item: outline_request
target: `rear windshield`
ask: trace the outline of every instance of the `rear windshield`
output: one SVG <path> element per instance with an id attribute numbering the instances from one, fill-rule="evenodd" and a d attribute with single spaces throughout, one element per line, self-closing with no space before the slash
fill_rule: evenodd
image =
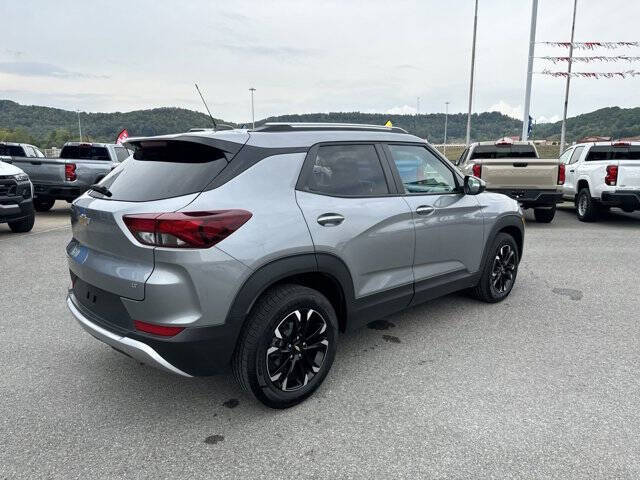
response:
<path id="1" fill-rule="evenodd" d="M 63 147 L 60 154 L 60 158 L 67 159 L 74 159 L 97 160 L 108 161 L 110 160 L 109 153 L 106 147 L 100 147 L 89 145 L 68 145 Z"/>
<path id="2" fill-rule="evenodd" d="M 589 151 L 586 158 L 586 161 L 617 160 L 640 160 L 640 146 L 623 147 L 603 146 L 594 146 Z"/>
<path id="3" fill-rule="evenodd" d="M 483 145 L 478 145 L 472 152 L 470 159 L 489 159 L 512 158 L 537 158 L 536 151 L 533 146 L 527 145 L 511 145 L 505 146 Z"/>
<path id="4" fill-rule="evenodd" d="M 127 159 L 101 181 L 100 185 L 107 187 L 112 194 L 110 198 L 91 190 L 90 195 L 104 199 L 128 201 L 152 201 L 201 192 L 205 187 L 227 164 L 225 152 L 220 149 L 196 143 L 183 141 L 148 141 L 138 146 L 133 156 Z"/>
<path id="5" fill-rule="evenodd" d="M 25 156 L 24 148 L 20 146 L 10 145 L 6 145 L 0 144 L 0 156 L 8 156 L 21 157 Z"/>

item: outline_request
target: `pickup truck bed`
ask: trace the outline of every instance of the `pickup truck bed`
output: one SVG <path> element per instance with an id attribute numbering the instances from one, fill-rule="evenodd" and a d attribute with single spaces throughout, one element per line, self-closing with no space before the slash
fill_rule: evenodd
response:
<path id="1" fill-rule="evenodd" d="M 463 153 L 457 163 L 458 167 L 466 174 L 473 175 L 485 181 L 487 190 L 504 194 L 519 201 L 524 209 L 533 208 L 535 216 L 537 221 L 547 223 L 553 219 L 555 212 L 556 204 L 562 202 L 563 193 L 562 186 L 564 179 L 564 167 L 558 159 L 540 159 L 534 145 L 529 142 L 516 142 L 510 139 L 503 139 L 496 142 L 482 142 L 471 144 Z"/>
<path id="2" fill-rule="evenodd" d="M 481 177 L 487 184 L 487 189 L 507 195 L 521 202 L 524 208 L 533 208 L 545 205 L 554 205 L 562 200 L 562 191 L 557 188 L 558 172 L 558 159 L 528 159 L 500 158 L 498 159 L 483 159 L 481 165 Z"/>

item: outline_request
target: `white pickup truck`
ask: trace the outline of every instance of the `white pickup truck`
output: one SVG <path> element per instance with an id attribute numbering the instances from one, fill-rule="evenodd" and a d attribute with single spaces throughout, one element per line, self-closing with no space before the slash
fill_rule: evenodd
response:
<path id="1" fill-rule="evenodd" d="M 540 159 L 533 142 L 515 141 L 510 138 L 504 138 L 497 141 L 471 143 L 462 153 L 456 164 L 463 173 L 481 178 L 485 181 L 487 190 L 504 194 L 518 201 L 524 209 L 532 208 L 537 222 L 548 223 L 553 220 L 556 210 L 556 204 L 562 202 L 564 177 L 564 165 L 557 159 Z"/>
<path id="2" fill-rule="evenodd" d="M 640 209 L 640 142 L 613 141 L 615 142 L 600 142 L 574 145 L 565 151 L 560 157 L 561 162 L 565 165 L 566 175 L 563 191 L 564 198 L 575 202 L 578 219 L 586 222 L 595 221 L 601 213 L 612 207 L 617 207 L 626 212 L 632 212 Z"/>

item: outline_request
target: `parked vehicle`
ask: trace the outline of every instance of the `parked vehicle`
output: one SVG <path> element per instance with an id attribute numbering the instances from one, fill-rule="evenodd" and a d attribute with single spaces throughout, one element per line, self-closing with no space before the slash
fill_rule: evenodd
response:
<path id="1" fill-rule="evenodd" d="M 519 201 L 524 209 L 533 208 L 536 221 L 544 223 L 550 223 L 555 216 L 556 204 L 562 202 L 564 175 L 564 165 L 556 159 L 540 159 L 537 150 L 532 142 L 513 141 L 509 138 L 504 138 L 495 142 L 480 142 L 469 145 L 460 156 L 457 165 L 465 174 L 472 175 L 485 180 L 487 190 L 505 194 Z"/>
<path id="2" fill-rule="evenodd" d="M 30 231 L 33 227 L 35 219 L 35 215 L 33 205 L 33 187 L 28 176 L 19 168 L 4 162 L 0 160 L 0 223 L 8 223 L 8 225 L 13 232 L 22 233 Z"/>
<path id="3" fill-rule="evenodd" d="M 597 220 L 598 216 L 612 207 L 617 207 L 626 212 L 632 212 L 640 209 L 640 142 L 613 141 L 574 145 L 565 151 L 560 158 L 566 168 L 566 179 L 563 192 L 565 198 L 575 202 L 578 219 L 582 221 L 589 222 Z"/>
<path id="4" fill-rule="evenodd" d="M 47 158 L 34 145 L 11 143 L 0 143 L 0 155 L 10 155 L 4 161 L 11 163 L 23 169 L 29 176 L 34 185 L 35 193 L 34 204 L 36 211 L 48 211 L 54 204 L 56 200 L 65 200 L 70 202 L 86 191 L 90 185 L 97 183 L 122 161 L 129 156 L 128 150 L 120 145 L 111 144 L 68 142 L 62 147 L 59 158 Z"/>
<path id="5" fill-rule="evenodd" d="M 72 282 L 66 303 L 82 327 L 98 339 L 137 360 L 183 376 L 208 375 L 231 369 L 241 385 L 269 407 L 285 408 L 305 400 L 322 382 L 335 359 L 337 332 L 353 329 L 405 308 L 457 290 L 470 289 L 481 301 L 498 302 L 508 296 L 514 284 L 523 249 L 524 225 L 520 206 L 509 197 L 485 192 L 482 180 L 462 175 L 428 143 L 400 129 L 374 126 L 323 124 L 267 124 L 259 129 L 192 133 L 127 140 L 135 155 L 72 204 L 73 237 L 66 249 Z"/>

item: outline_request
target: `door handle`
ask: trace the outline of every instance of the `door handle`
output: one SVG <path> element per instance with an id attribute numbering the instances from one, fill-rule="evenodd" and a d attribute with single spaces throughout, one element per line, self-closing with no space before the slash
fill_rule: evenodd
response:
<path id="1" fill-rule="evenodd" d="M 336 226 L 342 223 L 345 219 L 342 215 L 334 213 L 327 213 L 319 216 L 317 219 L 318 223 L 323 226 Z"/>
<path id="2" fill-rule="evenodd" d="M 570 173 L 574 173 L 575 171 L 575 169 L 573 169 L 569 170 Z"/>
<path id="3" fill-rule="evenodd" d="M 436 209 L 432 206 L 425 205 L 421 205 L 416 208 L 416 212 L 417 214 L 426 216 L 434 213 Z"/>

